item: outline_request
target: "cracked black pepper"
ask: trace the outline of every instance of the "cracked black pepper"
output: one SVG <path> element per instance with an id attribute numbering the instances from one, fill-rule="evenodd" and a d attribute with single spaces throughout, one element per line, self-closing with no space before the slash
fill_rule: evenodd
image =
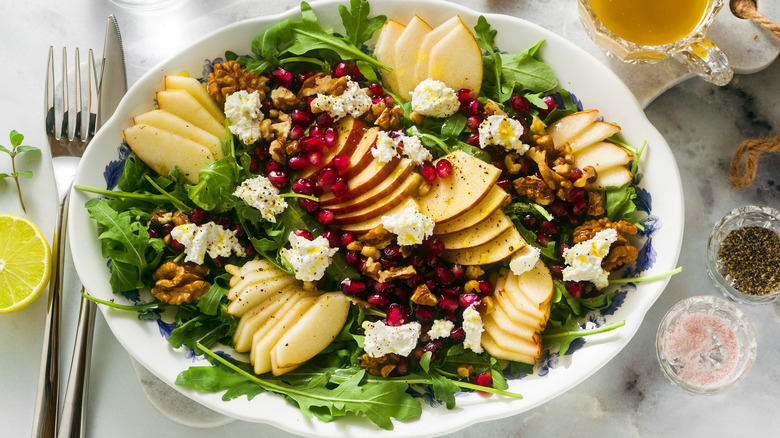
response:
<path id="1" fill-rule="evenodd" d="M 749 226 L 732 230 L 724 239 L 718 250 L 719 263 L 721 272 L 726 278 L 731 280 L 733 287 L 742 293 L 757 296 L 763 295 L 773 292 L 780 282 L 780 236 L 771 229 L 758 226 Z"/>

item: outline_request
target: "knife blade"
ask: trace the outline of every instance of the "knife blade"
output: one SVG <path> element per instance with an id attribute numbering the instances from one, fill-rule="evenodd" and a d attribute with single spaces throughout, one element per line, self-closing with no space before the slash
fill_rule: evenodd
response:
<path id="1" fill-rule="evenodd" d="M 86 406 L 93 335 L 96 310 L 96 305 L 82 296 L 70 371 L 57 433 L 57 438 L 81 438 L 85 436 Z M 98 130 L 111 116 L 127 90 L 126 70 L 121 36 L 116 18 L 111 14 L 107 21 L 100 81 L 98 92 L 98 104 L 96 126 Z"/>

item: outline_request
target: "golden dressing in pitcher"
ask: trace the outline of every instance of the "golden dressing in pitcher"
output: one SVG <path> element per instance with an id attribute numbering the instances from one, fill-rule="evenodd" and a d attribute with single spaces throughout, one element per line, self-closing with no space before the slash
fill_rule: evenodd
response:
<path id="1" fill-rule="evenodd" d="M 711 0 L 589 0 L 594 12 L 605 26 L 616 35 L 625 40 L 642 45 L 662 45 L 672 43 L 684 38 L 692 32 L 700 22 Z"/>

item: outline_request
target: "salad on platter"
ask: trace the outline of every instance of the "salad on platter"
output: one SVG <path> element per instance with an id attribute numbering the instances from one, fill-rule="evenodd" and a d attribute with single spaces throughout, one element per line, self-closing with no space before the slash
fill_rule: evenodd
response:
<path id="1" fill-rule="evenodd" d="M 585 110 L 573 94 L 559 86 L 554 71 L 542 59 L 543 40 L 519 53 L 504 53 L 495 46 L 496 32 L 482 16 L 472 30 L 456 15 L 433 28 L 417 15 L 405 25 L 383 15 L 371 16 L 368 1 L 353 0 L 337 8 L 344 30 L 324 30 L 308 3 L 302 3 L 300 20 L 284 19 L 252 40 L 252 53 L 225 52 L 224 59 L 210 61 L 204 78 L 168 74 L 147 111 L 136 114 L 123 132 L 127 150 L 118 178 L 108 190 L 77 185 L 78 190 L 102 195 L 85 203 L 90 217 L 96 222 L 103 256 L 108 257 L 113 292 L 149 294 L 145 303 L 131 306 L 90 297 L 105 305 L 142 314 L 174 314 L 167 340 L 171 347 L 203 355 L 211 364 L 182 370 L 175 384 L 207 392 L 221 392 L 225 400 L 276 392 L 307 415 L 327 422 L 348 415 L 364 416 L 383 429 L 393 429 L 393 420 L 412 421 L 421 417 L 421 399 L 455 408 L 458 393 L 478 391 L 498 397 L 523 397 L 509 390 L 507 380 L 531 375 L 552 346 L 562 355 L 582 345 L 581 338 L 620 328 L 623 323 L 598 324 L 587 315 L 621 304 L 613 284 L 656 280 L 675 272 L 641 278 L 647 267 L 641 213 L 650 213 L 634 180 L 644 148 L 625 143 L 619 126 L 602 120 L 597 109 Z"/>

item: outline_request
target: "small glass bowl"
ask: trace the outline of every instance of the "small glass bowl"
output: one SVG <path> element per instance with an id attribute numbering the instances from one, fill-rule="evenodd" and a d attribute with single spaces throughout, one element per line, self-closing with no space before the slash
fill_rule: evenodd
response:
<path id="1" fill-rule="evenodd" d="M 656 347 L 657 357 L 662 371 L 672 383 L 692 394 L 711 395 L 721 393 L 731 388 L 746 377 L 756 357 L 757 346 L 754 329 L 745 314 L 730 301 L 716 296 L 694 296 L 679 302 L 669 310 L 663 319 L 657 332 Z M 693 376 L 687 374 L 683 362 L 667 355 L 680 344 L 674 345 L 681 340 L 679 331 L 684 331 L 686 322 L 694 330 L 698 331 L 704 342 L 715 342 L 715 346 L 725 346 L 710 350 L 706 356 L 696 349 L 700 344 L 690 344 L 694 354 L 691 358 L 714 361 L 721 358 L 728 366 L 728 350 L 732 347 L 736 356 L 733 367 L 730 372 L 714 377 L 706 384 L 695 381 L 696 378 L 707 379 L 701 375 Z M 733 343 L 729 344 L 728 340 L 720 342 L 718 330 L 730 330 L 734 333 Z M 694 335 L 684 339 L 692 342 Z M 695 316 L 699 318 L 693 325 Z"/>
<path id="2" fill-rule="evenodd" d="M 714 226 L 707 244 L 707 268 L 709 275 L 723 294 L 728 298 L 745 303 L 768 303 L 777 299 L 780 294 L 780 283 L 772 291 L 763 295 L 753 295 L 741 292 L 734 287 L 734 280 L 723 272 L 718 256 L 718 251 L 726 236 L 733 230 L 748 226 L 758 226 L 770 229 L 776 233 L 780 234 L 780 211 L 768 207 L 755 205 L 750 205 L 733 209 L 727 214 Z"/>

